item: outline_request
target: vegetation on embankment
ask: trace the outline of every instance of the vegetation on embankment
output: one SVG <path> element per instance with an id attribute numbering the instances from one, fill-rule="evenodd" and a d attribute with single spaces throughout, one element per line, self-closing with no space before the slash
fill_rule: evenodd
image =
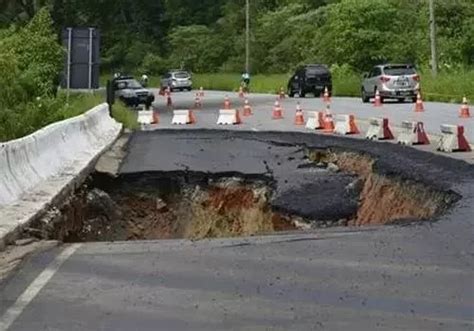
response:
<path id="1" fill-rule="evenodd" d="M 441 71 L 437 77 L 433 77 L 428 69 L 421 69 L 421 85 L 423 93 L 423 98 L 427 101 L 438 101 L 443 102 L 458 103 L 462 102 L 463 95 L 467 97 L 470 102 L 474 101 L 474 70 Z M 333 75 L 333 92 L 336 96 L 359 97 L 362 79 L 362 75 L 353 71 L 347 66 L 332 66 L 331 71 Z M 213 73 L 203 74 L 195 73 L 193 76 L 193 84 L 196 89 L 202 87 L 209 90 L 232 91 L 237 91 L 239 87 L 241 74 L 237 73 Z M 291 73 L 287 74 L 259 74 L 252 76 L 251 87 L 251 91 L 255 93 L 276 93 L 282 86 L 286 89 Z M 152 87 L 159 87 L 159 77 L 151 76 L 149 86 Z M 103 76 L 102 81 L 104 85 L 107 77 Z"/>
<path id="2" fill-rule="evenodd" d="M 427 101 L 436 101 L 458 103 L 462 101 L 463 96 L 466 96 L 470 101 L 474 101 L 474 70 L 466 71 L 461 70 L 452 72 L 441 71 L 436 78 L 432 76 L 428 69 L 421 71 L 421 86 L 423 93 L 423 98 Z M 362 79 L 361 75 L 350 70 L 335 66 L 332 67 L 333 78 L 333 89 L 334 95 L 338 96 L 359 97 Z M 194 74 L 193 79 L 195 87 L 203 86 L 204 88 L 214 90 L 224 90 L 233 91 L 238 89 L 240 78 L 240 74 Z M 252 77 L 251 88 L 252 92 L 265 93 L 275 93 L 281 86 L 286 89 L 290 74 L 272 74 L 266 75 L 260 74 Z"/>
<path id="3" fill-rule="evenodd" d="M 81 114 L 106 100 L 104 94 L 73 94 L 69 97 L 62 91 L 58 91 L 59 75 L 63 67 L 63 49 L 57 41 L 57 36 L 52 27 L 53 23 L 48 11 L 44 9 L 40 11 L 29 23 L 22 27 L 13 26 L 9 29 L 0 31 L 0 75 L 2 82 L 0 90 L 0 141 L 6 141 L 25 136 L 51 123 Z M 133 127 L 135 122 L 133 114 L 123 106 L 118 104 L 114 109 L 113 115 L 127 127 Z"/>

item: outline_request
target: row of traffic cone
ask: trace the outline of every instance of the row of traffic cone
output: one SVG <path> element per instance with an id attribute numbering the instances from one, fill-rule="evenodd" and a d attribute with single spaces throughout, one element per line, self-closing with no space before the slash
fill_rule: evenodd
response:
<path id="1" fill-rule="evenodd" d="M 469 118 L 471 117 L 467 99 L 466 97 L 463 97 L 462 105 L 459 113 L 459 117 L 462 118 Z M 417 112 L 424 112 L 425 110 L 423 99 L 421 95 L 420 91 L 418 91 L 417 94 L 414 111 Z M 374 107 L 382 107 L 382 102 L 380 94 L 378 90 L 376 90 L 376 92 L 374 102 Z"/>
<path id="2" fill-rule="evenodd" d="M 464 118 L 471 118 L 468 102 L 465 96 L 459 113 L 459 117 Z M 417 112 L 424 112 L 425 110 L 422 97 L 420 92 L 418 90 L 414 111 Z M 202 98 L 204 94 L 203 88 L 201 87 L 199 92 L 196 93 L 195 100 L 195 108 L 202 108 Z M 273 113 L 272 118 L 277 119 L 282 118 L 282 110 L 277 99 L 275 107 Z M 168 88 L 163 92 L 167 99 L 167 106 L 172 108 L 173 104 L 171 96 L 171 92 L 169 88 Z M 375 96 L 374 103 L 374 107 L 382 107 L 382 102 L 381 97 L 379 92 L 377 89 Z M 328 90 L 326 86 L 323 96 L 323 100 L 327 105 L 331 102 Z M 230 100 L 228 96 L 226 96 L 224 102 L 224 109 L 231 109 L 231 104 Z M 285 94 L 283 88 L 281 88 L 278 98 L 281 99 L 285 98 Z M 239 96 L 244 96 L 243 91 L 242 86 L 239 92 Z M 248 99 L 246 99 L 246 103 L 248 104 Z"/>

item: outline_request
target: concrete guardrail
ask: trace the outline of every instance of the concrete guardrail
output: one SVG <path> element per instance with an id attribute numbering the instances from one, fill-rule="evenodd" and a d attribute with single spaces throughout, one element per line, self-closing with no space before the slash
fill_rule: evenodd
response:
<path id="1" fill-rule="evenodd" d="M 121 131 L 122 125 L 109 116 L 108 104 L 101 104 L 82 115 L 52 124 L 28 136 L 16 140 L 0 143 L 0 250 L 14 235 L 15 231 L 42 215 L 54 204 L 54 200 L 79 186 L 86 177 L 97 159 L 116 139 Z"/>

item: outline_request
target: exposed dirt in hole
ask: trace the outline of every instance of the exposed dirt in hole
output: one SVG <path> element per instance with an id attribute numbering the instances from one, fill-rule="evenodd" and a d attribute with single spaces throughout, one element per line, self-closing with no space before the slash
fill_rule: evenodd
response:
<path id="1" fill-rule="evenodd" d="M 384 176 L 374 172 L 374 160 L 368 156 L 350 152 L 329 152 L 323 157 L 328 162 L 334 162 L 342 172 L 357 174 L 363 184 L 357 216 L 347 224 L 356 226 L 371 225 L 381 225 L 411 221 L 427 220 L 432 219 L 446 210 L 460 198 L 452 192 L 440 191 L 426 185 L 393 177 Z"/>
<path id="2" fill-rule="evenodd" d="M 438 190 L 431 186 L 393 176 L 382 175 L 373 170 L 377 162 L 370 156 L 353 152 L 308 149 L 305 157 L 319 167 L 325 167 L 333 173 L 342 173 L 354 175 L 358 178 L 346 188 L 360 193 L 358 207 L 352 218 L 320 221 L 312 219 L 310 227 L 297 211 L 277 213 L 272 208 L 272 199 L 277 185 L 268 178 L 221 178 L 211 175 L 188 172 L 184 174 L 170 173 L 138 174 L 114 178 L 98 173 L 58 210 L 53 209 L 45 218 L 26 234 L 46 239 L 55 239 L 67 242 L 172 239 L 180 238 L 197 239 L 223 237 L 246 236 L 312 227 L 381 225 L 426 220 L 431 220 L 445 211 L 460 198 L 456 193 Z M 305 192 L 296 190 L 294 194 Z"/>
<path id="3" fill-rule="evenodd" d="M 81 242 L 137 240 L 172 239 L 182 238 L 195 239 L 222 237 L 244 236 L 281 231 L 294 230 L 296 227 L 290 219 L 271 210 L 269 203 L 271 189 L 263 182 L 251 183 L 235 179 L 222 179 L 216 182 L 202 184 L 185 184 L 179 187 L 177 182 L 172 184 L 167 178 L 161 187 L 138 187 L 136 182 L 128 183 L 124 180 L 108 192 L 97 188 L 89 189 L 86 185 L 51 218 L 44 223 L 49 226 L 40 225 L 43 238 L 55 238 L 65 242 Z M 153 181 L 154 186 L 158 183 Z"/>

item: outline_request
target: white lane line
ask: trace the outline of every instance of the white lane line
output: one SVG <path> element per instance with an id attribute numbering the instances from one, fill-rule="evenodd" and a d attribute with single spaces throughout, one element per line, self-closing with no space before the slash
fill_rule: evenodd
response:
<path id="1" fill-rule="evenodd" d="M 0 330 L 5 331 L 10 327 L 21 314 L 23 311 L 49 281 L 59 269 L 64 262 L 83 244 L 74 244 L 64 249 L 36 278 L 25 290 L 18 298 L 14 304 L 8 309 L 0 319 Z"/>

